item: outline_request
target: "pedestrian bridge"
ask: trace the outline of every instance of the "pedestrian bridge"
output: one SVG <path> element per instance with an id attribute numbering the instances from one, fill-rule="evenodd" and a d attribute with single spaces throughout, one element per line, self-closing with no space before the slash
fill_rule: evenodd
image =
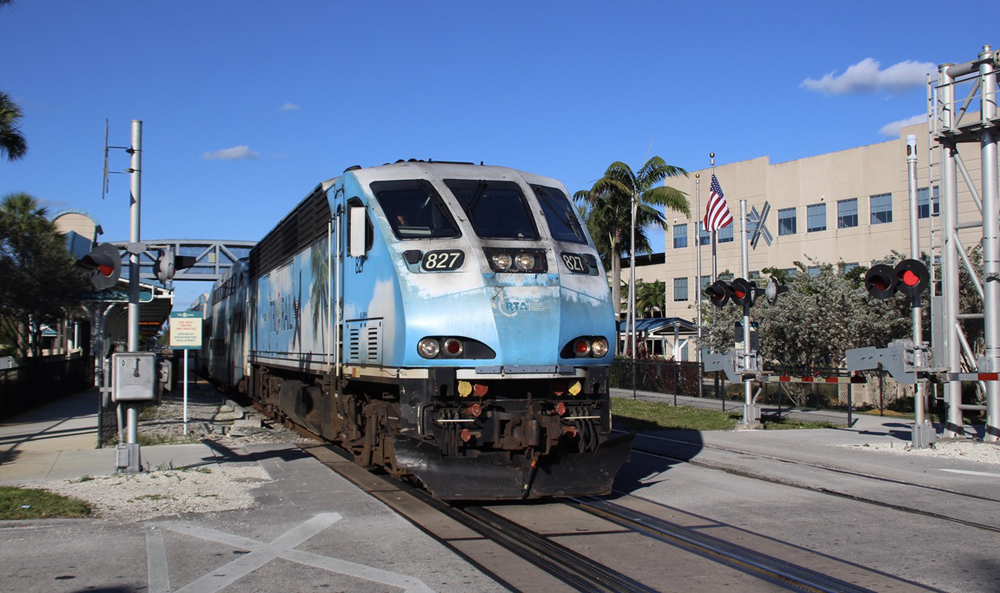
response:
<path id="1" fill-rule="evenodd" d="M 158 239 L 141 241 L 147 245 L 147 250 L 140 255 L 140 280 L 157 281 L 153 266 L 161 251 L 172 250 L 177 255 L 195 257 L 195 264 L 189 268 L 177 271 L 174 276 L 173 281 L 204 281 L 213 282 L 219 279 L 239 260 L 248 257 L 251 249 L 256 243 L 255 241 L 243 241 Z M 123 252 L 123 275 L 127 275 L 128 266 L 126 248 L 128 242 L 122 241 L 109 242 Z"/>

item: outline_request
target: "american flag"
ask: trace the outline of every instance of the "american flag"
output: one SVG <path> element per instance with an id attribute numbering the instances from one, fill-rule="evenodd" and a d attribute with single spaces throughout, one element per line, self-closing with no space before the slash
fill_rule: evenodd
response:
<path id="1" fill-rule="evenodd" d="M 719 182 L 713 173 L 710 188 L 710 196 L 704 221 L 704 227 L 706 231 L 716 231 L 727 226 L 733 222 L 733 217 L 727 204 Z"/>

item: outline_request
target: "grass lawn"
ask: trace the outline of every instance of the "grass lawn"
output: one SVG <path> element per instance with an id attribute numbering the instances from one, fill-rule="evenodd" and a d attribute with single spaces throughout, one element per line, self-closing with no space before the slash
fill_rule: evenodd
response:
<path id="1" fill-rule="evenodd" d="M 741 409 L 726 412 L 682 406 L 675 407 L 669 403 L 640 401 L 624 398 L 612 398 L 612 412 L 616 428 L 632 431 L 643 431 L 669 429 L 702 431 L 717 430 L 730 430 L 735 429 L 743 415 Z M 831 428 L 831 424 L 824 422 L 802 422 L 789 418 L 784 418 L 776 420 L 764 418 L 762 422 L 765 429 Z"/>
<path id="2" fill-rule="evenodd" d="M 58 517 L 86 517 L 90 511 L 86 504 L 78 500 L 66 497 L 38 489 L 25 488 L 6 486 L 0 486 L 0 520 L 15 520 L 40 519 Z"/>

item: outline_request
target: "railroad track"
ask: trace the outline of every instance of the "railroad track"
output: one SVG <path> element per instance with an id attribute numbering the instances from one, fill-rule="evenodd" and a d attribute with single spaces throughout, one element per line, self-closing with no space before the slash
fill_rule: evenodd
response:
<path id="1" fill-rule="evenodd" d="M 759 480 L 879 507 L 944 521 L 993 533 L 1000 533 L 1000 527 L 894 502 L 880 500 L 854 493 L 840 491 L 825 487 L 811 486 L 800 481 L 785 479 L 779 474 L 768 476 L 697 458 L 691 455 L 684 454 L 683 450 L 688 448 L 705 449 L 744 456 L 749 455 L 758 458 L 821 471 L 862 480 L 942 494 L 992 506 L 997 505 L 992 511 L 991 516 L 1000 506 L 1000 500 L 992 498 L 924 484 L 918 484 L 881 476 L 808 462 L 701 443 L 694 443 L 681 439 L 649 434 L 638 434 L 632 452 L 666 460 L 686 463 L 695 466 L 720 471 L 747 478 Z M 673 447 L 679 446 L 682 451 L 674 453 L 666 452 L 662 449 L 652 449 L 641 444 L 650 442 L 666 443 Z M 898 497 L 905 501 L 909 497 Z M 790 475 L 797 475 L 792 472 L 785 472 Z"/>
<path id="2" fill-rule="evenodd" d="M 538 589 L 595 592 L 646 592 L 663 590 L 662 567 L 701 563 L 695 571 L 699 574 L 713 574 L 744 591 L 773 590 L 774 586 L 801 592 L 852 593 L 880 590 L 867 588 L 704 533 L 646 512 L 594 497 L 562 500 L 544 504 L 449 504 L 433 499 L 421 491 L 383 474 L 378 475 L 359 467 L 333 446 L 322 445 L 305 448 L 317 459 L 380 500 L 512 591 Z M 627 549 L 643 549 L 649 556 L 648 569 L 636 572 L 636 562 L 627 563 L 609 542 Z M 888 575 L 867 571 L 869 582 L 903 584 L 902 590 L 927 590 Z M 497 562 L 503 555 L 495 550 L 502 549 L 508 557 L 516 557 L 519 563 Z M 540 585 L 546 579 L 559 584 L 563 589 Z M 828 565 L 839 561 L 816 555 Z M 849 572 L 856 573 L 860 567 L 852 566 Z"/>
<path id="3" fill-rule="evenodd" d="M 872 590 L 818 572 L 705 534 L 697 530 L 689 529 L 648 514 L 629 509 L 599 498 L 589 497 L 572 500 L 588 512 L 656 539 L 681 548 L 794 591 L 837 593 L 860 593 Z"/>

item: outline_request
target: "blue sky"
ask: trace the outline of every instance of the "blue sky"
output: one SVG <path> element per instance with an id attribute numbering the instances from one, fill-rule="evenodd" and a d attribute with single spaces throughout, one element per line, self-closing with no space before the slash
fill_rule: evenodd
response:
<path id="1" fill-rule="evenodd" d="M 766 155 L 777 163 L 890 139 L 893 124 L 924 114 L 926 94 L 922 72 L 942 62 L 971 61 L 985 44 L 1000 45 L 995 24 L 982 2 L 897 2 L 562 2 L 242 1 L 176 2 L 20 0 L 0 11 L 0 32 L 7 50 L 0 67 L 0 88 L 21 105 L 29 155 L 19 162 L 0 161 L 0 196 L 20 190 L 36 196 L 53 211 L 69 207 L 90 212 L 105 229 L 105 241 L 128 238 L 128 175 L 113 175 L 107 197 L 101 195 L 105 119 L 110 120 L 110 145 L 128 145 L 131 119 L 143 120 L 142 239 L 259 239 L 319 182 L 355 165 L 371 166 L 408 158 L 486 162 L 548 175 L 562 180 L 571 192 L 589 188 L 611 162 L 621 160 L 638 167 L 649 153 L 690 171 L 706 167 L 713 151 L 719 165 Z M 118 149 L 109 155 L 112 172 L 128 168 L 128 155 Z M 202 287 L 178 285 L 178 304 L 186 304 Z"/>

